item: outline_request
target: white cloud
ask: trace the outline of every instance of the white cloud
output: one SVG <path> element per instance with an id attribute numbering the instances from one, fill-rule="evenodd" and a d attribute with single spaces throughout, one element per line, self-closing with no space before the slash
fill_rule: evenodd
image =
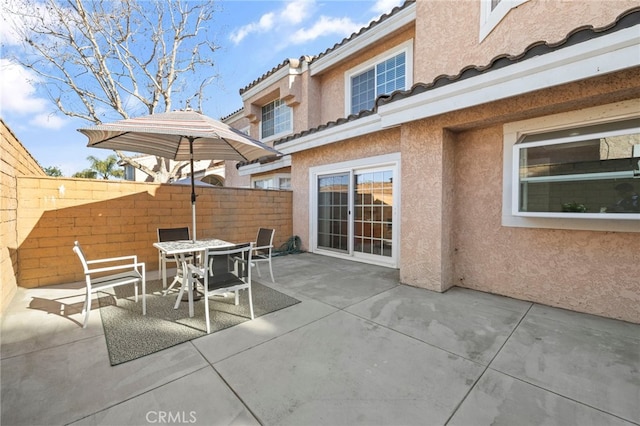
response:
<path id="1" fill-rule="evenodd" d="M 60 129 L 65 126 L 66 120 L 52 113 L 38 113 L 28 122 L 32 125 L 42 128 L 55 130 Z"/>
<path id="2" fill-rule="evenodd" d="M 354 23 L 350 18 L 334 18 L 325 16 L 321 16 L 318 21 L 313 24 L 309 29 L 302 28 L 293 33 L 290 41 L 294 44 L 300 44 L 314 40 L 319 37 L 333 34 L 346 37 L 364 26 L 358 23 Z"/>
<path id="3" fill-rule="evenodd" d="M 289 24 L 298 24 L 308 17 L 315 2 L 308 0 L 295 0 L 287 3 L 286 7 L 284 9 L 280 14 L 283 21 Z"/>
<path id="4" fill-rule="evenodd" d="M 291 0 L 286 3 L 285 7 L 278 11 L 266 13 L 257 21 L 245 25 L 233 31 L 230 36 L 230 40 L 236 45 L 249 35 L 253 33 L 264 33 L 272 30 L 278 26 L 296 25 L 306 19 L 310 14 L 316 0 Z"/>
<path id="5" fill-rule="evenodd" d="M 0 39 L 5 46 L 20 46 L 26 38 L 30 37 L 32 30 L 41 30 L 59 25 L 59 21 L 51 7 L 40 1 L 28 0 L 4 0 L 0 5 Z M 73 11 L 67 11 L 68 8 L 62 4 L 56 5 L 57 11 L 67 15 L 72 15 Z M 66 25 L 73 25 L 73 22 L 67 22 Z"/>
<path id="6" fill-rule="evenodd" d="M 21 1 L 5 1 L 0 6 L 0 40 L 2 40 L 2 44 L 6 46 L 16 46 L 21 44 L 23 38 L 15 31 L 12 19 L 15 19 L 11 12 L 13 10 L 24 10 L 26 5 Z"/>
<path id="7" fill-rule="evenodd" d="M 51 129 L 59 129 L 65 122 L 62 118 L 49 114 L 48 110 L 51 106 L 50 101 L 37 95 L 35 85 L 39 80 L 37 75 L 27 69 L 16 63 L 6 59 L 0 59 L 0 72 L 3 76 L 0 80 L 0 115 L 11 114 L 26 117 L 31 125 Z"/>
<path id="8" fill-rule="evenodd" d="M 34 85 L 38 80 L 37 76 L 28 70 L 16 63 L 6 59 L 0 59 L 0 70 L 2 74 L 2 79 L 0 79 L 0 104 L 2 110 L 19 114 L 23 114 L 45 110 L 47 100 L 36 96 L 36 89 Z"/>
<path id="9" fill-rule="evenodd" d="M 375 4 L 371 8 L 372 11 L 378 14 L 385 14 L 390 12 L 393 8 L 402 4 L 404 0 L 376 0 Z"/>
<path id="10" fill-rule="evenodd" d="M 232 32 L 230 38 L 233 43 L 237 44 L 241 42 L 245 37 L 252 33 L 257 32 L 265 32 L 273 29 L 275 14 L 272 12 L 263 15 L 262 16 L 259 21 L 248 24 L 243 26 L 237 30 Z"/>

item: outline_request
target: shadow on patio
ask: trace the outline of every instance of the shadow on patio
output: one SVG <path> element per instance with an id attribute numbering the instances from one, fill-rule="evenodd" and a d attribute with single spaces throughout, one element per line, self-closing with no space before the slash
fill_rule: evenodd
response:
<path id="1" fill-rule="evenodd" d="M 110 364 L 98 308 L 93 312 L 87 329 L 80 328 L 76 302 L 82 301 L 82 289 L 71 285 L 19 290 L 2 320 L 2 425 L 102 424 L 135 425 L 156 423 L 302 425 L 403 424 L 429 425 L 550 424 L 632 424 L 640 421 L 640 383 L 637 379 L 640 368 L 640 326 L 459 288 L 441 294 L 397 284 L 399 271 L 305 253 L 274 258 L 275 285 L 264 279 L 256 280 L 303 302 L 238 325 L 114 367 Z M 57 311 L 64 304 L 64 314 Z"/>

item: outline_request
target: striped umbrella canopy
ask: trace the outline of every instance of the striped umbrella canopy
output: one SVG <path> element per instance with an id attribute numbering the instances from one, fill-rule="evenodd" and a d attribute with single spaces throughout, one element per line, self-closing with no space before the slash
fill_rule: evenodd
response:
<path id="1" fill-rule="evenodd" d="M 196 238 L 195 203 L 195 192 L 193 160 L 224 160 L 253 161 L 263 157 L 281 155 L 278 151 L 217 120 L 191 110 L 153 114 L 77 130 L 89 138 L 88 147 L 92 147 L 148 154 L 178 161 L 191 161 L 191 195 L 193 223 L 192 238 Z"/>

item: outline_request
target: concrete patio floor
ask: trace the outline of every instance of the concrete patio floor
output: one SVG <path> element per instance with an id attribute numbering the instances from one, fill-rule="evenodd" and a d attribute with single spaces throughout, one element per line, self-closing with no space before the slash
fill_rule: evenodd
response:
<path id="1" fill-rule="evenodd" d="M 110 365 L 99 310 L 93 311 L 87 330 L 80 327 L 81 290 L 72 285 L 27 290 L 21 288 L 2 318 L 1 367 L 1 425 L 133 425 L 166 424 L 229 425 L 553 425 L 624 425 L 640 423 L 640 325 L 581 314 L 456 287 L 443 294 L 397 284 L 399 271 L 309 254 L 299 254 L 274 259 L 275 284 L 256 276 L 256 280 L 299 299 L 301 303 L 242 324 L 114 367 Z"/>

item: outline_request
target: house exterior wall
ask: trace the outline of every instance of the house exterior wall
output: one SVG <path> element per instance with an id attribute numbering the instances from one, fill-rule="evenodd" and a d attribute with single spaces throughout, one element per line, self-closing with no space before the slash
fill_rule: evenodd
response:
<path id="1" fill-rule="evenodd" d="M 237 161 L 226 160 L 228 161 L 224 161 L 224 169 L 225 187 L 246 188 L 250 187 L 250 176 L 240 176 L 236 167 Z M 247 118 L 242 114 L 242 110 L 222 119 L 223 122 L 232 127 L 241 131 L 245 129 L 249 128 L 249 136 L 255 139 L 259 139 L 259 136 L 256 130 L 251 129 L 251 124 Z"/>
<path id="2" fill-rule="evenodd" d="M 251 183 L 251 176 L 247 175 L 241 176 L 238 172 L 236 167 L 237 161 L 225 161 L 225 187 L 244 188 L 249 188 Z"/>
<path id="3" fill-rule="evenodd" d="M 18 179 L 22 176 L 45 176 L 43 169 L 19 141 L 4 122 L 0 119 L 0 246 L 0 313 L 2 313 L 15 294 L 18 284 L 17 277 L 19 268 L 18 245 L 18 223 L 19 211 L 22 201 L 18 196 Z"/>
<path id="4" fill-rule="evenodd" d="M 16 245 L 19 267 L 16 272 L 18 285 L 29 288 L 84 280 L 80 263 L 71 250 L 74 240 L 79 240 L 89 258 L 101 258 L 135 254 L 145 263 L 148 271 L 158 267 L 158 252 L 152 245 L 157 239 L 157 228 L 191 225 L 190 186 L 131 182 L 22 176 L 17 179 L 17 189 L 19 201 Z M 196 187 L 197 201 L 197 237 L 202 238 L 218 238 L 233 242 L 254 241 L 259 227 L 275 228 L 274 246 L 279 247 L 292 235 L 291 214 L 291 193 L 287 191 L 240 189 L 217 187 Z"/>
<path id="5" fill-rule="evenodd" d="M 594 314 L 640 323 L 640 287 L 636 254 L 640 248 L 636 233 L 502 227 L 503 124 L 525 118 L 538 117 L 631 99 L 640 97 L 640 67 L 617 74 L 576 83 L 404 125 L 402 135 L 403 181 L 402 228 L 424 229 L 419 235 L 403 233 L 401 267 L 401 281 L 407 284 L 442 291 L 454 285 Z M 430 201 L 425 201 L 426 214 L 419 207 L 415 195 L 421 188 L 406 187 L 412 182 L 424 182 L 422 191 Z M 425 245 L 424 240 L 430 240 L 429 246 L 417 251 L 413 248 Z M 443 154 L 447 149 L 454 150 L 448 154 Z M 440 201 L 441 192 L 446 201 Z"/>
<path id="6" fill-rule="evenodd" d="M 350 115 L 345 113 L 345 73 L 351 69 L 401 44 L 406 41 L 415 38 L 415 30 L 413 25 L 394 35 L 393 35 L 363 51 L 331 69 L 322 73 L 320 77 L 320 91 L 321 95 L 317 100 L 318 103 L 317 107 L 320 112 L 319 118 L 320 122 L 314 123 L 312 127 L 326 123 Z"/>
<path id="7" fill-rule="evenodd" d="M 590 25 L 597 28 L 608 25 L 622 12 L 640 5 L 637 0 L 585 1 L 536 1 L 530 0 L 509 11 L 500 23 L 480 42 L 479 38 L 480 16 L 480 1 L 416 1 L 416 29 L 414 81 L 429 83 L 439 75 L 457 75 L 463 67 L 470 65 L 485 66 L 497 55 L 506 54 L 518 55 L 533 43 L 540 41 L 554 43 L 563 40 L 569 32 L 581 26 Z M 442 25 L 430 23 L 448 23 Z"/>
<path id="8" fill-rule="evenodd" d="M 309 171 L 310 167 L 363 158 L 398 152 L 400 148 L 400 128 L 380 132 L 373 137 L 365 136 L 342 142 L 338 146 L 332 145 L 298 153 L 291 167 L 292 188 L 293 196 L 293 226 L 294 234 L 301 237 L 303 250 L 309 250 L 309 200 L 310 194 Z M 335 149 L 340 149 L 339 160 L 336 159 Z"/>
<path id="9" fill-rule="evenodd" d="M 401 283 L 443 292 L 453 286 L 461 286 L 574 310 L 640 323 L 640 288 L 637 262 L 632 257 L 639 250 L 637 233 L 509 227 L 502 223 L 503 126 L 508 123 L 640 98 L 640 66 L 508 98 L 413 121 L 406 120 L 396 127 L 312 148 L 313 140 L 322 141 L 338 137 L 339 125 L 328 130 L 318 129 L 300 137 L 301 141 L 284 141 L 282 147 L 292 150 L 293 232 L 302 237 L 304 248 L 309 248 L 309 221 L 314 200 L 310 200 L 310 168 L 392 153 L 400 153 L 401 163 L 400 171 L 401 181 L 399 259 Z M 409 39 L 414 39 L 413 82 L 431 83 L 439 75 L 458 75 L 463 68 L 472 65 L 486 66 L 499 54 L 519 55 L 537 41 L 562 42 L 574 29 L 587 25 L 598 27 L 608 26 L 623 12 L 640 4 L 636 1 L 591 2 L 529 1 L 510 11 L 484 39 L 480 40 L 480 2 L 417 2 L 415 29 L 411 26 L 314 77 L 321 88 L 319 125 L 344 116 L 344 72 Z M 349 122 L 344 128 L 359 128 Z"/>
<path id="10" fill-rule="evenodd" d="M 490 161 L 502 157 L 502 126 L 497 125 L 488 128 L 459 133 L 455 142 L 455 154 L 456 185 L 454 195 L 454 210 L 455 226 L 453 230 L 455 269 L 454 281 L 456 285 L 578 311 L 640 323 L 640 283 L 638 279 L 638 255 L 640 248 L 638 233 L 603 232 L 549 229 L 515 228 L 501 226 L 502 165 L 500 161 Z"/>
<path id="11" fill-rule="evenodd" d="M 514 228 L 502 226 L 502 185 L 503 125 L 508 122 L 576 110 L 640 97 L 640 67 L 611 75 L 603 76 L 414 122 L 373 134 L 295 153 L 292 161 L 293 205 L 293 232 L 302 237 L 305 248 L 309 237 L 309 168 L 394 152 L 401 152 L 401 196 L 400 279 L 402 283 L 442 292 L 455 285 L 594 314 L 640 323 L 640 287 L 635 253 L 640 252 L 640 242 L 636 233 Z"/>

